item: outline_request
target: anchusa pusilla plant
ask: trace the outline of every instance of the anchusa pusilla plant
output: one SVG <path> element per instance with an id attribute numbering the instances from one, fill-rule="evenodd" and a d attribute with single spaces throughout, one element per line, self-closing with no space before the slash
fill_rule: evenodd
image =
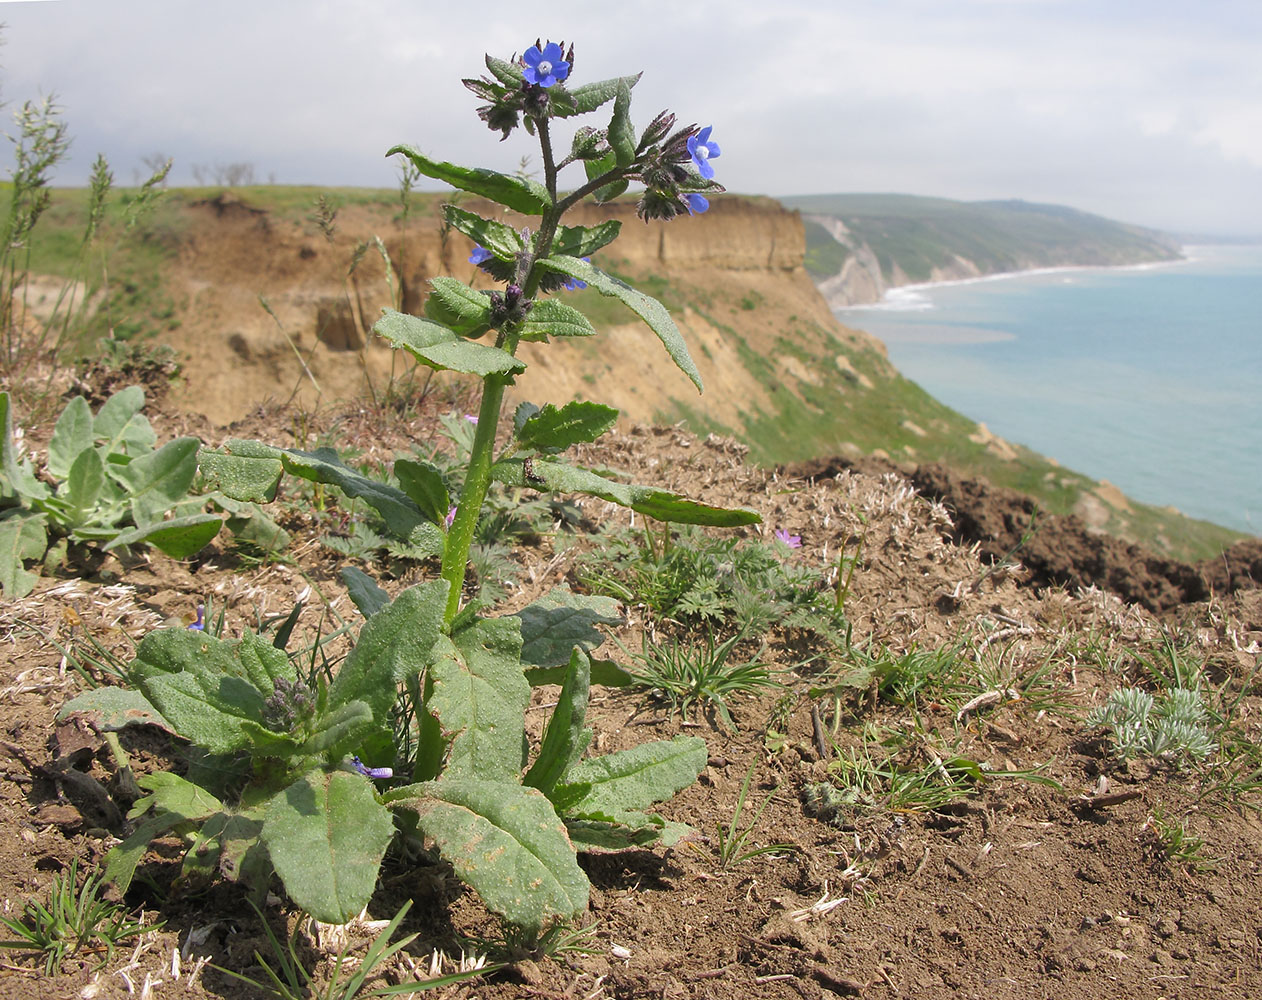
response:
<path id="1" fill-rule="evenodd" d="M 83 696 L 66 711 L 94 711 L 103 727 L 140 718 L 168 728 L 195 746 L 187 776 L 163 772 L 139 779 L 149 794 L 132 808 L 136 831 L 110 854 L 109 874 L 125 887 L 151 839 L 173 831 L 187 838 L 186 874 L 240 880 L 261 900 L 274 873 L 295 903 L 322 921 L 345 922 L 365 907 L 387 846 L 396 834 L 423 838 L 475 889 L 490 909 L 529 935 L 585 911 L 589 885 L 575 851 L 607 852 L 673 842 L 688 831 L 649 810 L 697 778 L 708 757 L 702 739 L 682 736 L 593 759 L 584 757 L 593 733 L 584 723 L 590 685 L 629 683 L 626 670 L 588 655 L 604 638 L 595 626 L 619 621 L 616 601 L 557 589 L 513 615 L 493 617 L 463 596 L 471 543 L 492 481 L 543 493 L 589 494 L 664 521 L 735 527 L 759 520 L 753 510 L 716 508 L 654 487 L 621 483 L 562 460 L 563 453 L 610 430 L 618 411 L 594 401 L 517 406 L 502 434 L 503 397 L 527 367 L 515 354 L 521 342 L 596 334 L 585 315 L 561 299 L 580 284 L 625 303 L 657 333 L 672 361 L 701 389 L 701 378 L 675 323 L 660 303 L 606 273 L 588 259 L 619 236 L 619 221 L 566 228 L 565 213 L 587 197 L 604 202 L 640 181 L 639 216 L 649 221 L 701 210 L 691 196 L 720 191 L 708 162 L 719 154 L 708 133 L 661 113 L 637 136 L 630 119 L 634 75 L 574 86 L 574 49 L 550 42 L 529 47 L 519 61 L 486 58 L 489 76 L 464 83 L 485 101 L 479 117 L 506 136 L 521 125 L 539 141 L 544 181 L 433 160 L 409 146 L 394 147 L 417 171 L 531 219 L 514 225 L 448 204 L 445 223 L 474 242 L 471 261 L 500 283 L 483 291 L 450 277 L 434 277 L 422 317 L 386 309 L 374 331 L 422 365 L 479 379 L 482 392 L 463 477 L 450 477 L 426 459 L 398 459 L 390 482 L 375 480 L 343 464 L 333 450 L 302 451 L 242 440 L 199 454 L 200 469 L 222 492 L 247 503 L 272 500 L 284 473 L 335 486 L 374 508 L 393 534 L 441 555 L 440 575 L 390 599 L 363 572 L 342 572 L 367 623 L 332 679 L 298 668 L 284 650 L 288 628 L 271 641 L 248 630 L 236 641 L 178 628 L 152 633 L 141 642 L 128 674 L 136 690 Z M 539 746 L 532 748 L 523 724 L 532 684 L 560 684 L 560 694 Z M 607 126 L 578 128 L 565 156 L 557 156 L 556 122 L 610 106 Z M 578 186 L 563 194 L 559 179 L 564 168 L 582 165 Z"/>

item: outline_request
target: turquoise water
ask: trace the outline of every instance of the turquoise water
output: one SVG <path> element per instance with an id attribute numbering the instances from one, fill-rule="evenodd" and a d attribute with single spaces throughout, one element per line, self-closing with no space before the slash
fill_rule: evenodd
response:
<path id="1" fill-rule="evenodd" d="M 1135 499 L 1158 505 L 1172 504 L 1189 515 L 1245 531 L 1262 534 L 1262 246 L 1201 246 L 1185 248 L 1188 261 L 1134 268 L 1058 269 L 976 281 L 897 289 L 882 305 L 839 310 L 841 322 L 868 331 L 886 343 L 895 366 L 936 398 L 1010 440 L 1021 443 L 1093 478 L 1109 480 Z"/>

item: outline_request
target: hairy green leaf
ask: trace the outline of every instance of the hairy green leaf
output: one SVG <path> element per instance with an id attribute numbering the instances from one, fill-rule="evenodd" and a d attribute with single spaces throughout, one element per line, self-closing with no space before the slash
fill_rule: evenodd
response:
<path id="1" fill-rule="evenodd" d="M 591 786 L 586 795 L 566 813 L 580 817 L 603 813 L 616 819 L 617 814 L 644 809 L 671 796 L 694 782 L 706 765 L 708 757 L 705 742 L 699 738 L 679 736 L 673 740 L 653 742 L 598 758 L 579 762 L 565 776 L 565 784 L 586 784 Z"/>
<path id="2" fill-rule="evenodd" d="M 554 404 L 547 404 L 537 413 L 529 418 L 515 434 L 521 448 L 531 448 L 544 453 L 561 452 L 578 443 L 593 442 L 613 428 L 619 411 L 603 404 L 587 401 L 571 401 L 558 409 Z"/>
<path id="3" fill-rule="evenodd" d="M 537 788 L 549 797 L 555 786 L 578 760 L 591 741 L 592 731 L 584 727 L 590 688 L 590 661 L 583 651 L 576 647 L 572 651 L 567 672 L 556 705 L 544 734 L 538 756 L 523 780 L 523 784 Z"/>
<path id="4" fill-rule="evenodd" d="M 231 439 L 225 443 L 225 453 L 202 448 L 198 454 L 198 465 L 210 489 L 218 490 L 233 500 L 265 503 L 274 500 L 284 469 L 281 459 L 282 450 L 257 442 Z"/>
<path id="5" fill-rule="evenodd" d="M 592 227 L 560 227 L 552 247 L 552 253 L 579 258 L 588 257 L 617 238 L 621 228 L 621 221 L 609 220 Z"/>
<path id="6" fill-rule="evenodd" d="M 372 329 L 395 347 L 408 351 L 421 363 L 437 370 L 452 370 L 484 378 L 493 375 L 511 377 L 525 370 L 526 364 L 507 352 L 494 347 L 470 342 L 461 338 L 447 327 L 386 308 L 382 317 Z"/>
<path id="7" fill-rule="evenodd" d="M 34 517 L 12 516 L 0 521 L 0 588 L 7 600 L 16 600 L 29 594 L 38 578 L 37 574 L 26 571 L 22 561 L 40 558 L 47 547 L 47 532 L 44 515 Z"/>
<path id="8" fill-rule="evenodd" d="M 572 90 L 571 94 L 574 99 L 577 113 L 585 113 L 595 110 L 609 101 L 615 99 L 624 86 L 628 91 L 641 79 L 642 72 L 635 75 L 609 79 L 586 84 Z"/>
<path id="9" fill-rule="evenodd" d="M 70 400 L 57 420 L 48 449 L 47 468 L 59 480 L 67 477 L 74 462 L 85 451 L 93 448 L 94 443 L 93 418 L 88 402 L 83 396 L 77 396 Z"/>
<path id="10" fill-rule="evenodd" d="M 631 98 L 631 90 L 624 77 L 618 81 L 614 102 L 614 108 L 608 131 L 608 140 L 614 152 L 617 165 L 625 167 L 634 162 L 636 142 L 635 133 L 629 117 Z"/>
<path id="11" fill-rule="evenodd" d="M 110 542 L 103 547 L 106 551 L 121 547 L 144 543 L 152 545 L 173 558 L 180 559 L 189 558 L 203 548 L 217 535 L 223 524 L 223 520 L 215 514 L 197 514 L 153 523 L 117 534 Z"/>
<path id="12" fill-rule="evenodd" d="M 565 666 L 570 663 L 571 653 L 576 645 L 588 653 L 603 643 L 605 636 L 594 627 L 598 624 L 613 625 L 622 623 L 623 619 L 617 600 L 606 596 L 573 594 L 567 585 L 562 584 L 517 612 L 523 643 L 520 660 L 525 664 L 538 667 Z"/>
<path id="13" fill-rule="evenodd" d="M 461 281 L 448 277 L 435 277 L 430 280 L 432 291 L 425 304 L 425 313 L 428 318 L 463 336 L 475 336 L 487 330 L 491 311 L 490 300 L 486 293 L 473 289 Z"/>
<path id="14" fill-rule="evenodd" d="M 58 721 L 76 713 L 81 713 L 88 717 L 91 725 L 99 731 L 116 731 L 132 725 L 151 725 L 174 734 L 175 730 L 171 725 L 140 691 L 122 687 L 101 687 L 84 692 L 65 704 L 58 712 Z"/>
<path id="15" fill-rule="evenodd" d="M 413 147 L 406 145 L 396 145 L 387 151 L 386 155 L 403 154 L 424 175 L 489 199 L 521 213 L 529 215 L 542 215 L 551 203 L 547 190 L 537 182 L 480 168 L 468 168 L 446 162 L 430 160 Z"/>
<path id="16" fill-rule="evenodd" d="M 450 497 L 440 469 L 432 463 L 424 460 L 397 459 L 394 465 L 394 473 L 402 489 L 427 517 L 436 524 L 444 522 L 450 506 Z"/>
<path id="17" fill-rule="evenodd" d="M 345 567 L 339 571 L 351 599 L 366 619 L 390 604 L 389 594 L 377 585 L 371 577 L 356 567 Z"/>
<path id="18" fill-rule="evenodd" d="M 520 329 L 520 340 L 530 342 L 547 342 L 548 337 L 581 337 L 594 336 L 597 332 L 582 312 L 556 299 L 537 300 Z"/>
<path id="19" fill-rule="evenodd" d="M 449 225 L 489 251 L 501 260 L 512 260 L 523 248 L 521 236 L 510 226 L 498 221 L 489 220 L 451 204 L 442 206 L 445 218 Z"/>

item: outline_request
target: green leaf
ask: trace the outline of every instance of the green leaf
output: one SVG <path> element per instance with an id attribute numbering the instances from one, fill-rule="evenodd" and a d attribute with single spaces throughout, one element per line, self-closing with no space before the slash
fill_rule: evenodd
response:
<path id="1" fill-rule="evenodd" d="M 121 894 L 126 893 L 133 878 L 135 870 L 152 840 L 187 822 L 183 817 L 171 812 L 162 812 L 145 820 L 121 843 L 114 846 L 106 855 L 103 876 L 105 881 L 113 883 Z"/>
<path id="2" fill-rule="evenodd" d="M 138 386 L 130 386 L 112 395 L 101 407 L 95 417 L 93 431 L 95 438 L 103 442 L 107 453 L 125 453 L 129 455 L 142 455 L 152 450 L 156 437 L 148 420 L 140 413 L 145 401 L 144 390 Z"/>
<path id="3" fill-rule="evenodd" d="M 438 277 L 429 279 L 433 290 L 424 306 L 426 317 L 463 336 L 477 336 L 489 329 L 491 309 L 489 295 L 473 289 L 465 283 L 449 277 Z"/>
<path id="4" fill-rule="evenodd" d="M 673 740 L 653 742 L 591 760 L 579 762 L 565 776 L 565 784 L 587 784 L 591 786 L 586 795 L 566 813 L 574 815 L 606 814 L 615 817 L 619 813 L 644 809 L 671 796 L 694 782 L 706 765 L 708 757 L 705 742 L 699 738 L 679 736 Z"/>
<path id="5" fill-rule="evenodd" d="M 563 451 L 576 444 L 595 441 L 614 427 L 619 411 L 606 405 L 587 401 L 572 401 L 559 408 L 548 403 L 537 413 L 528 419 L 515 435 L 521 448 L 532 448 L 543 453 L 554 453 Z"/>
<path id="6" fill-rule="evenodd" d="M 566 817 L 565 822 L 567 831 L 576 850 L 583 853 L 602 854 L 617 853 L 649 847 L 660 841 L 663 828 L 659 823 L 654 823 L 650 817 L 643 817 L 645 822 L 634 824 L 605 820 Z M 685 826 L 682 832 L 689 832 Z"/>
<path id="7" fill-rule="evenodd" d="M 576 105 L 576 113 L 585 113 L 595 110 L 607 102 L 616 98 L 624 86 L 629 91 L 639 80 L 643 73 L 638 73 L 633 76 L 614 78 L 586 84 L 573 89 L 571 93 Z"/>
<path id="8" fill-rule="evenodd" d="M 524 784 L 538 789 L 549 796 L 556 785 L 579 759 L 592 738 L 592 731 L 585 728 L 585 716 L 588 704 L 590 685 L 590 662 L 584 652 L 576 647 L 573 651 L 557 703 L 544 734 L 538 756 L 523 780 Z"/>
<path id="9" fill-rule="evenodd" d="M 555 255 L 539 261 L 540 266 L 555 272 L 578 278 L 604 295 L 617 298 L 635 312 L 656 334 L 677 366 L 702 391 L 701 377 L 688 351 L 686 343 L 669 313 L 658 301 L 588 263 L 573 257 Z"/>
<path id="10" fill-rule="evenodd" d="M 381 860 L 395 830 L 389 810 L 380 805 L 371 784 L 363 777 L 343 771 L 306 774 L 272 799 L 265 813 L 261 835 L 276 870 L 293 902 L 321 922 L 342 924 L 350 920 L 366 906 L 376 885 Z"/>
<path id="11" fill-rule="evenodd" d="M 291 539 L 289 533 L 264 512 L 256 502 L 234 500 L 215 490 L 209 497 L 216 504 L 232 514 L 226 520 L 226 526 L 238 542 L 245 542 L 266 553 L 277 553 L 289 546 Z"/>
<path id="12" fill-rule="evenodd" d="M 609 687 L 627 687 L 635 684 L 635 679 L 628 671 L 611 660 L 603 659 L 591 659 L 591 683 Z M 530 668 L 525 671 L 526 680 L 533 688 L 546 684 L 561 684 L 564 680 L 566 666 L 543 668 Z"/>
<path id="13" fill-rule="evenodd" d="M 542 215 L 552 203 L 546 189 L 537 182 L 481 168 L 468 168 L 446 162 L 430 160 L 413 147 L 406 145 L 395 145 L 385 155 L 403 154 L 424 175 L 489 199 L 521 213 L 529 215 Z"/>
<path id="14" fill-rule="evenodd" d="M 521 638 L 518 619 L 507 617 L 496 619 L 480 619 L 453 637 L 438 640 L 427 677 L 433 686 L 425 705 L 440 723 L 444 737 L 451 740 L 445 774 L 494 781 L 517 781 L 525 762 L 526 745 L 523 720 L 531 693 L 520 664 Z"/>
<path id="15" fill-rule="evenodd" d="M 223 804 L 213 795 L 200 786 L 168 771 L 159 771 L 139 776 L 136 783 L 151 794 L 136 801 L 128 814 L 129 818 L 138 818 L 151 808 L 158 812 L 168 812 L 187 821 L 204 819 L 223 809 Z"/>
<path id="16" fill-rule="evenodd" d="M 74 458 L 58 497 L 65 500 L 69 508 L 67 512 L 67 523 L 72 526 L 85 526 L 91 523 L 93 510 L 97 505 L 106 486 L 105 466 L 100 452 L 90 446 Z"/>
<path id="17" fill-rule="evenodd" d="M 202 549 L 217 535 L 224 522 L 217 514 L 199 514 L 159 521 L 118 534 L 102 548 L 107 551 L 115 548 L 143 543 L 150 544 L 175 559 L 187 559 Z"/>
<path id="18" fill-rule="evenodd" d="M 133 459 L 128 465 L 111 467 L 110 473 L 128 492 L 134 519 L 139 526 L 159 520 L 176 502 L 186 497 L 197 471 L 197 455 L 201 444 L 195 437 L 182 437 L 169 442 L 157 450 Z"/>
<path id="19" fill-rule="evenodd" d="M 397 459 L 394 465 L 394 473 L 404 493 L 415 503 L 422 513 L 436 524 L 444 522 L 450 506 L 450 497 L 441 470 L 433 463 L 423 460 Z"/>
<path id="20" fill-rule="evenodd" d="M 445 218 L 449 225 L 489 251 L 502 260 L 512 260 L 523 248 L 522 238 L 512 227 L 501 222 L 489 220 L 451 204 L 442 206 Z"/>
<path id="21" fill-rule="evenodd" d="M 762 519 L 757 512 L 747 508 L 719 508 L 689 500 L 671 492 L 650 487 L 617 483 L 589 471 L 570 466 L 538 459 L 532 461 L 533 479 L 525 478 L 522 459 L 508 459 L 495 463 L 491 471 L 493 479 L 511 485 L 546 491 L 586 493 L 610 501 L 663 521 L 730 527 L 759 523 Z"/>
<path id="22" fill-rule="evenodd" d="M 611 148 L 606 155 L 598 159 L 584 160 L 584 167 L 589 181 L 595 180 L 612 170 L 617 166 L 616 154 Z M 594 200 L 598 203 L 604 203 L 612 200 L 625 191 L 630 183 L 626 180 L 616 180 L 596 190 L 593 194 Z"/>
<path id="23" fill-rule="evenodd" d="M 173 734 L 175 730 L 172 726 L 141 692 L 130 688 L 116 687 L 101 687 L 84 692 L 65 704 L 57 714 L 58 721 L 76 713 L 84 714 L 94 728 L 100 731 L 117 731 L 132 725 L 152 725 Z"/>
<path id="24" fill-rule="evenodd" d="M 25 596 L 33 590 L 38 575 L 25 570 L 23 561 L 42 557 L 47 547 L 47 532 L 44 515 L 34 517 L 12 516 L 0 521 L 0 589 L 7 600 L 15 600 Z"/>
<path id="25" fill-rule="evenodd" d="M 589 653 L 604 642 L 605 636 L 593 626 L 598 624 L 615 625 L 623 621 L 617 600 L 606 596 L 575 595 L 563 583 L 518 612 L 523 643 L 520 657 L 523 663 L 539 667 L 565 666 L 570 663 L 572 649 L 577 646 Z"/>
<path id="26" fill-rule="evenodd" d="M 361 701 L 369 706 L 377 723 L 386 724 L 397 694 L 397 685 L 423 668 L 430 657 L 430 651 L 439 635 L 449 583 L 439 579 L 402 591 L 389 606 L 372 615 L 361 630 L 357 643 L 342 665 L 328 690 L 328 707 L 330 711 L 355 701 Z"/>
<path id="27" fill-rule="evenodd" d="M 371 577 L 356 567 L 345 567 L 339 571 L 351 599 L 366 619 L 390 604 L 390 598 L 386 591 L 379 587 Z"/>
<path id="28" fill-rule="evenodd" d="M 617 166 L 627 167 L 635 161 L 636 144 L 635 134 L 629 115 L 631 96 L 631 90 L 624 77 L 618 81 L 614 103 L 614 108 L 608 131 L 608 140 L 615 155 Z"/>
<path id="29" fill-rule="evenodd" d="M 555 299 L 537 300 L 526 318 L 520 330 L 520 340 L 530 342 L 547 342 L 549 336 L 566 337 L 582 337 L 593 336 L 597 332 L 585 315 L 580 311 Z"/>
<path id="30" fill-rule="evenodd" d="M 437 370 L 452 370 L 484 378 L 494 375 L 511 377 L 525 370 L 526 364 L 504 350 L 463 340 L 447 327 L 385 308 L 383 317 L 373 326 L 374 332 L 388 340 L 394 347 L 406 350 L 421 363 Z"/>
<path id="31" fill-rule="evenodd" d="M 552 247 L 552 253 L 579 258 L 590 256 L 598 250 L 611 243 L 618 237 L 621 227 L 621 221 L 609 220 L 592 227 L 561 227 Z"/>
<path id="32" fill-rule="evenodd" d="M 339 761 L 353 751 L 379 724 L 374 718 L 372 711 L 365 702 L 356 700 L 342 705 L 337 708 L 323 713 L 317 721 L 315 730 L 297 751 L 304 755 L 322 755 L 328 763 Z"/>
<path id="33" fill-rule="evenodd" d="M 274 692 L 276 679 L 283 679 L 292 683 L 298 680 L 297 670 L 284 651 L 254 632 L 246 629 L 236 649 L 238 659 L 248 679 L 266 698 Z"/>
<path id="34" fill-rule="evenodd" d="M 219 491 L 233 500 L 264 503 L 273 501 L 284 470 L 281 460 L 282 450 L 257 442 L 230 438 L 225 445 L 225 452 L 216 452 L 202 447 L 198 455 L 198 465 L 210 489 Z"/>
<path id="35" fill-rule="evenodd" d="M 93 418 L 88 402 L 83 396 L 77 396 L 70 400 L 56 422 L 53 435 L 49 444 L 47 465 L 50 472 L 60 480 L 67 477 L 74 462 L 85 451 L 92 450 L 94 445 Z"/>
<path id="36" fill-rule="evenodd" d="M 15 493 L 24 498 L 41 498 L 50 496 L 49 488 L 36 478 L 30 466 L 29 459 L 19 462 L 16 443 L 13 434 L 11 401 L 8 392 L 0 392 L 0 420 L 3 436 L 0 440 L 0 497 L 10 496 Z"/>
<path id="37" fill-rule="evenodd" d="M 416 812 L 419 829 L 436 843 L 441 854 L 461 878 L 476 890 L 490 910 L 531 934 L 537 932 L 554 919 L 570 919 L 586 911 L 590 884 L 578 863 L 563 824 L 548 801 L 538 790 L 507 782 L 480 781 L 464 778 L 421 783 L 389 792 L 383 797 L 389 804 Z"/>
<path id="38" fill-rule="evenodd" d="M 493 57 L 488 54 L 485 58 L 485 64 L 494 76 L 505 86 L 514 90 L 519 89 L 525 81 L 521 68 L 513 63 Z"/>
<path id="39" fill-rule="evenodd" d="M 443 534 L 404 492 L 390 485 L 363 475 L 343 464 L 334 449 L 322 448 L 312 452 L 288 450 L 281 453 L 285 471 L 308 480 L 334 485 L 351 497 L 361 498 L 379 513 L 392 533 L 413 544 L 430 548 L 434 553 L 441 552 L 444 541 Z"/>

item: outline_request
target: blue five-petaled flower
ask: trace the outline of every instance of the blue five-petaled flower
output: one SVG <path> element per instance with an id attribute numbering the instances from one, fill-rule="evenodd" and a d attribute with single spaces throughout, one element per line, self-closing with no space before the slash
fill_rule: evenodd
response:
<path id="1" fill-rule="evenodd" d="M 537 85 L 544 88 L 549 88 L 568 77 L 570 64 L 562 59 L 563 53 L 560 45 L 549 41 L 541 51 L 536 45 L 530 47 L 523 53 L 523 75 L 528 83 Z"/>
<path id="2" fill-rule="evenodd" d="M 687 149 L 702 177 L 708 180 L 714 178 L 715 170 L 709 161 L 720 156 L 721 150 L 717 143 L 710 141 L 712 126 L 707 126 L 695 135 L 688 138 L 687 143 Z"/>
<path id="3" fill-rule="evenodd" d="M 709 201 L 702 195 L 698 193 L 689 193 L 684 195 L 689 207 L 690 214 L 701 214 L 708 210 L 709 206 Z"/>
<path id="4" fill-rule="evenodd" d="M 187 630 L 201 631 L 205 631 L 204 614 L 205 609 L 202 603 L 197 606 L 197 616 L 195 621 L 187 626 Z"/>
<path id="5" fill-rule="evenodd" d="M 471 264 L 480 265 L 489 259 L 493 256 L 491 252 L 485 248 L 479 245 L 475 245 L 474 249 L 468 259 Z"/>

